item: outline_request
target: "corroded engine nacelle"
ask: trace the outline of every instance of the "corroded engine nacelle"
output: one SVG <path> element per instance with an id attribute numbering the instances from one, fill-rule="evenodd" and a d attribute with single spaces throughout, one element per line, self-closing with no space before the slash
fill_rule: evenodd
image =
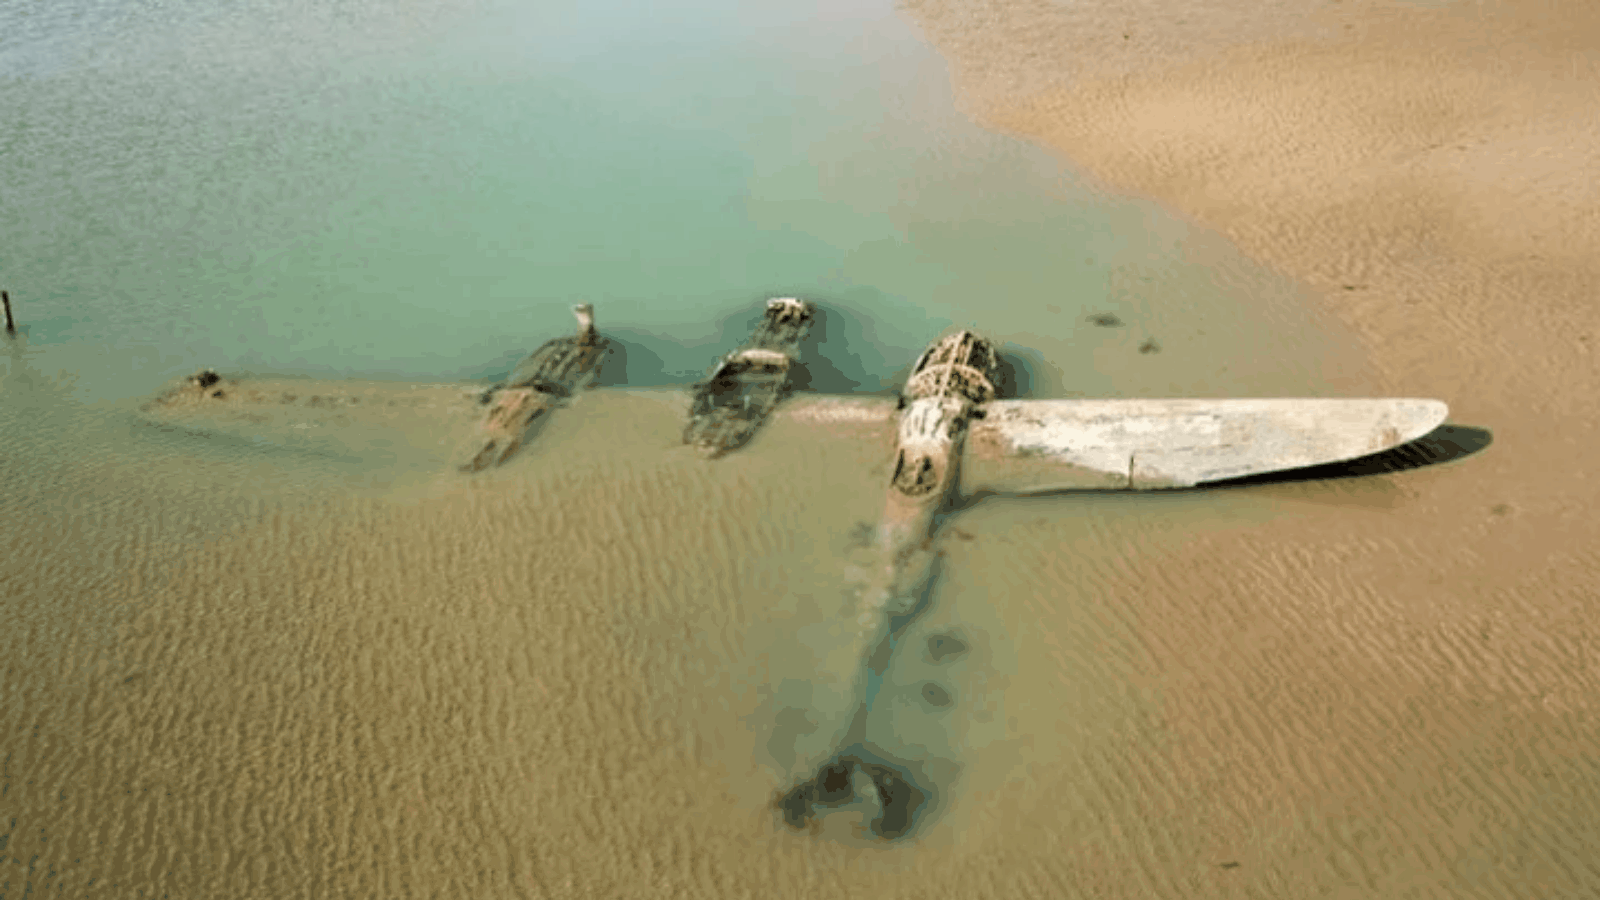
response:
<path id="1" fill-rule="evenodd" d="M 994 396 L 998 357 L 991 343 L 972 331 L 960 331 L 933 342 L 918 360 L 901 396 L 894 466 L 884 515 L 880 525 L 880 545 L 890 551 L 909 551 L 927 538 L 932 516 L 959 479 L 958 467 L 969 423 Z"/>
<path id="2" fill-rule="evenodd" d="M 951 464 L 958 454 L 971 413 L 971 404 L 963 397 L 929 397 L 913 401 L 900 413 L 895 467 L 891 484 L 895 491 L 907 497 L 922 497 L 939 491 L 948 485 Z"/>
<path id="3" fill-rule="evenodd" d="M 549 341 L 518 364 L 506 381 L 491 387 L 480 396 L 480 403 L 488 408 L 482 427 L 477 452 L 459 469 L 470 474 L 503 463 L 520 448 L 535 422 L 593 382 L 610 350 L 610 341 L 596 332 L 593 305 L 585 303 L 571 307 L 579 326 L 574 336 Z"/>
<path id="4" fill-rule="evenodd" d="M 810 305 L 795 298 L 774 298 L 767 301 L 764 319 L 740 349 L 724 357 L 705 380 L 695 385 L 683 440 L 708 458 L 716 458 L 747 443 L 788 391 L 790 371 L 816 315 Z"/>

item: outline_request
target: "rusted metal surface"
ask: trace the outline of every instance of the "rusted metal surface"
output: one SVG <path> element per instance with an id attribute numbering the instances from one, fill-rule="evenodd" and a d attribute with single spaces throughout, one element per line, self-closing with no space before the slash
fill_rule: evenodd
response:
<path id="1" fill-rule="evenodd" d="M 933 517 L 959 484 L 961 460 L 970 422 L 979 409 L 993 399 L 998 358 L 991 344 L 971 331 L 961 331 L 934 342 L 917 361 L 900 398 L 896 415 L 897 437 L 891 478 L 877 532 L 877 544 L 882 556 L 873 578 L 863 591 L 863 623 L 881 614 L 903 614 L 914 601 L 931 560 L 928 547 Z"/>
<path id="2" fill-rule="evenodd" d="M 1393 448 L 1423 436 L 1443 422 L 1449 410 L 1441 401 L 1422 399 L 1231 399 L 997 400 L 994 385 L 998 360 L 995 348 L 976 333 L 963 330 L 934 342 L 918 359 L 899 398 L 806 396 L 784 404 L 782 414 L 820 426 L 817 434 L 894 443 L 892 475 L 879 536 L 884 546 L 910 547 L 922 540 L 934 511 L 953 490 L 991 489 L 1024 491 L 1057 488 L 1136 490 L 1180 487 L 1355 458 Z M 768 300 L 765 316 L 749 340 L 724 358 L 690 398 L 684 440 L 710 457 L 747 442 L 788 392 L 790 368 L 814 317 L 811 306 L 795 298 Z M 594 328 L 593 307 L 576 306 L 577 335 L 548 342 L 531 354 L 502 382 L 477 395 L 482 411 L 466 472 L 505 462 L 528 438 L 529 431 L 598 376 L 611 345 Z M 299 399 L 296 389 L 245 388 L 204 369 L 142 407 L 153 419 L 194 422 L 208 415 L 270 426 L 269 406 L 299 417 L 361 401 L 344 389 Z M 296 431 L 350 426 L 335 418 L 286 424 Z"/>
<path id="3" fill-rule="evenodd" d="M 973 332 L 961 331 L 934 342 L 918 360 L 901 396 L 897 427 L 897 444 L 883 528 L 884 546 L 896 546 L 920 539 L 927 522 L 958 482 L 958 470 L 969 426 L 976 410 L 993 400 L 998 357 L 991 344 Z"/>
<path id="4" fill-rule="evenodd" d="M 932 572 L 931 526 L 933 517 L 959 481 L 959 465 L 969 420 L 979 407 L 993 398 L 995 358 L 991 345 L 970 332 L 959 332 L 934 343 L 919 359 L 895 407 L 879 401 L 826 400 L 809 404 L 802 414 L 819 423 L 894 422 L 894 462 L 877 539 L 859 571 L 857 614 L 852 622 L 834 623 L 811 639 L 833 651 L 819 661 L 818 672 L 832 672 L 836 677 L 807 687 L 803 716 L 807 725 L 802 732 L 774 717 L 769 748 L 782 747 L 771 760 L 787 787 L 774 798 L 774 808 L 790 828 L 817 827 L 819 817 L 836 808 L 860 817 L 857 837 L 892 839 L 906 834 L 919 808 L 930 798 L 914 780 L 854 742 L 851 729 L 869 717 L 869 660 L 887 658 L 892 652 L 891 635 L 919 612 L 917 605 Z M 948 693 L 939 702 L 950 704 Z"/>
<path id="5" fill-rule="evenodd" d="M 460 467 L 461 471 L 471 473 L 504 463 L 522 446 L 531 427 L 548 413 L 562 406 L 596 377 L 610 348 L 609 341 L 595 330 L 593 305 L 583 304 L 572 308 L 579 325 L 575 336 L 548 341 L 518 365 L 505 382 L 494 385 L 481 395 L 480 402 L 489 407 L 482 425 L 479 448 L 469 461 Z"/>
<path id="6" fill-rule="evenodd" d="M 809 304 L 794 298 L 769 299 L 763 320 L 742 347 L 721 359 L 708 378 L 694 386 L 689 417 L 682 440 L 708 458 L 715 458 L 740 447 L 752 438 L 770 413 L 788 393 L 790 370 L 815 316 Z"/>

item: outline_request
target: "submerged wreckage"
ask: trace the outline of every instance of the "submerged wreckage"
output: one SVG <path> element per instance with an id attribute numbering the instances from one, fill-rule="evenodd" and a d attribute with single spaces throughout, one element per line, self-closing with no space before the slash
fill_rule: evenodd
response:
<path id="1" fill-rule="evenodd" d="M 796 298 L 768 300 L 763 320 L 748 341 L 695 386 L 682 441 L 710 458 L 745 444 L 771 416 L 810 423 L 818 440 L 852 441 L 888 453 L 893 444 L 881 515 L 870 546 L 861 548 L 856 616 L 826 623 L 839 679 L 813 685 L 807 700 L 776 702 L 763 765 L 777 785 L 773 810 L 791 828 L 820 827 L 833 810 L 842 813 L 829 824 L 860 822 L 857 833 L 866 839 L 893 840 L 915 833 L 919 821 L 939 812 L 962 766 L 951 746 L 921 745 L 915 759 L 893 758 L 894 741 L 875 743 L 881 729 L 988 702 L 959 684 L 945 661 L 971 651 L 957 631 L 936 627 L 921 617 L 939 551 L 934 547 L 935 520 L 953 496 L 976 487 L 1021 492 L 1073 488 L 1099 490 L 1178 488 L 1374 455 L 1423 437 L 1444 421 L 1449 409 L 1436 399 L 999 399 L 996 344 L 971 330 L 962 329 L 933 341 L 913 366 L 898 397 L 806 395 L 783 402 L 792 368 L 816 313 Z M 474 472 L 506 460 L 526 439 L 530 428 L 595 379 L 610 344 L 595 331 L 592 306 L 576 306 L 577 335 L 546 343 L 517 367 L 506 381 L 480 393 L 481 445 L 465 470 Z M 204 370 L 156 402 L 164 417 L 192 409 L 301 404 L 287 386 L 239 385 Z M 367 395 L 342 387 L 338 397 L 312 396 L 300 406 L 346 410 Z M 436 388 L 460 406 L 462 429 L 471 428 L 469 399 L 456 384 Z M 433 422 L 458 407 L 429 401 L 423 420 Z M 790 710 L 803 710 L 804 728 L 783 723 Z"/>
<path id="2" fill-rule="evenodd" d="M 775 298 L 767 301 L 765 316 L 745 345 L 721 359 L 708 378 L 694 386 L 688 423 L 683 432 L 683 442 L 712 459 L 746 444 L 790 389 L 789 373 L 815 317 L 809 304 L 794 298 Z"/>
<path id="3" fill-rule="evenodd" d="M 939 551 L 933 546 L 936 518 L 956 493 L 979 487 L 1024 492 L 1055 489 L 1138 490 L 1182 487 L 1360 458 L 1414 441 L 1441 425 L 1449 411 L 1443 402 L 1426 399 L 999 399 L 1000 354 L 995 344 L 972 330 L 958 330 L 933 341 L 915 362 L 898 397 L 805 395 L 783 402 L 800 347 L 817 314 L 800 299 L 768 300 L 763 320 L 745 344 L 724 358 L 694 392 L 682 439 L 709 458 L 743 445 L 773 416 L 814 424 L 818 440 L 847 440 L 892 455 L 878 525 L 859 571 L 857 616 L 827 623 L 840 676 L 831 686 L 818 682 L 804 704 L 773 703 L 769 758 L 760 761 L 777 784 L 772 807 L 790 828 L 818 827 L 831 810 L 843 813 L 832 824 L 857 819 L 862 837 L 891 840 L 915 833 L 919 819 L 939 813 L 962 766 L 951 753 L 926 744 L 914 760 L 899 759 L 875 741 L 873 729 L 978 706 L 984 695 L 961 689 L 944 661 L 977 650 L 956 633 L 918 619 Z M 611 345 L 595 331 L 592 306 L 577 306 L 578 333 L 540 346 L 503 382 L 482 391 L 475 406 L 459 385 L 429 387 L 409 422 L 435 423 L 448 413 L 465 432 L 473 412 L 483 416 L 469 472 L 502 462 L 526 440 L 529 429 L 594 380 Z M 348 387 L 303 398 L 291 384 L 237 384 L 205 369 L 151 404 L 160 417 L 173 421 L 193 410 L 238 410 L 252 433 L 336 424 L 344 412 L 381 396 Z M 261 415 L 272 407 L 294 410 L 293 420 L 274 425 Z M 866 673 L 885 659 L 900 667 L 893 678 Z M 784 724 L 781 717 L 803 706 L 803 728 Z M 917 645 L 928 651 L 910 663 L 905 656 Z M 316 422 L 302 421 L 312 412 L 328 413 Z M 398 394 L 381 394 L 386 410 Z"/>
<path id="4" fill-rule="evenodd" d="M 770 769 L 783 787 L 773 794 L 772 809 L 789 829 L 822 831 L 822 819 L 837 811 L 855 819 L 854 836 L 890 841 L 913 833 L 919 820 L 938 811 L 960 764 L 931 745 L 919 745 L 913 759 L 890 758 L 874 730 L 889 720 L 898 729 L 920 714 L 939 716 L 964 702 L 963 691 L 946 689 L 939 653 L 965 653 L 967 645 L 952 632 L 928 634 L 926 662 L 901 663 L 896 679 L 881 674 L 894 639 L 907 641 L 932 574 L 934 519 L 964 483 L 988 485 L 1009 479 L 1016 488 L 1164 489 L 1363 456 L 1417 439 L 1443 422 L 1448 408 L 1435 400 L 998 400 L 995 388 L 1000 361 L 993 343 L 966 329 L 937 340 L 919 357 L 893 408 L 881 401 L 815 397 L 784 412 L 819 423 L 893 424 L 895 440 L 893 462 L 870 564 L 863 572 L 857 619 L 840 632 L 861 661 L 853 702 L 808 710 L 809 728 L 773 752 Z M 880 682 L 872 689 L 869 670 L 878 671 Z"/>
<path id="5" fill-rule="evenodd" d="M 948 500 L 958 484 L 962 449 L 971 421 L 984 417 L 983 407 L 995 399 L 1000 358 L 991 342 L 965 329 L 932 343 L 916 362 L 895 406 L 896 442 L 893 465 L 877 539 L 877 562 L 861 586 L 860 613 L 853 641 L 864 658 L 891 651 L 890 639 L 915 612 L 921 588 L 930 574 L 932 518 Z M 907 835 L 919 817 L 931 810 L 938 792 L 929 788 L 925 767 L 888 759 L 872 748 L 866 692 L 856 695 L 856 709 L 831 718 L 833 735 L 812 748 L 804 771 L 791 774 L 790 787 L 774 795 L 772 807 L 788 828 L 819 830 L 821 817 L 834 810 L 856 816 L 855 837 L 891 840 Z M 952 702 L 949 692 L 933 682 L 916 685 L 922 699 L 941 709 Z M 902 703 L 904 716 L 924 706 L 907 698 L 894 698 Z"/>
<path id="6" fill-rule="evenodd" d="M 752 335 L 693 387 L 682 441 L 710 459 L 745 445 L 774 415 L 841 428 L 857 422 L 861 439 L 880 440 L 889 428 L 897 440 L 886 521 L 901 521 L 898 532 L 917 532 L 928 503 L 954 489 L 1038 490 L 1061 489 L 1136 490 L 1183 487 L 1364 457 L 1414 441 L 1445 421 L 1447 405 L 1430 399 L 999 399 L 996 395 L 998 348 L 975 332 L 964 329 L 937 339 L 918 358 L 899 398 L 804 395 L 786 401 L 799 351 L 818 314 L 809 303 L 793 298 L 773 298 Z M 572 307 L 579 325 L 574 335 L 549 341 L 523 360 L 505 381 L 474 393 L 481 418 L 461 471 L 477 472 L 507 461 L 549 415 L 595 381 L 613 345 L 595 329 L 593 306 Z M 380 401 L 371 389 L 353 387 L 313 393 L 300 383 L 253 380 L 245 386 L 204 369 L 145 406 L 153 418 L 176 421 L 214 411 L 248 421 L 251 438 L 279 427 L 269 407 L 297 410 L 284 429 L 335 429 L 350 425 L 329 411 Z M 458 386 L 412 388 L 405 399 L 384 396 L 383 405 L 455 410 L 433 398 Z"/>
<path id="7" fill-rule="evenodd" d="M 480 397 L 480 402 L 489 408 L 482 426 L 482 446 L 470 461 L 460 467 L 463 472 L 476 472 L 504 462 L 522 445 L 530 428 L 546 414 L 569 401 L 576 393 L 593 383 L 610 348 L 609 341 L 595 329 L 593 305 L 581 304 L 572 308 L 579 325 L 575 336 L 548 341 L 519 364 L 505 381 L 488 388 Z"/>
<path id="8" fill-rule="evenodd" d="M 880 536 L 884 547 L 903 547 L 920 540 L 938 506 L 958 484 L 962 452 L 971 421 L 984 416 L 983 407 L 995 399 L 999 357 L 992 344 L 974 332 L 963 330 L 932 343 L 916 362 L 898 401 L 897 445 Z"/>

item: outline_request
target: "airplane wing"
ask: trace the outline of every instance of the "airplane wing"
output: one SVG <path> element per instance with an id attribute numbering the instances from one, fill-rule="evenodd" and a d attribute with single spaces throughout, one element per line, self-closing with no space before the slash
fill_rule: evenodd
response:
<path id="1" fill-rule="evenodd" d="M 1179 400 L 1010 400 L 987 403 L 985 417 L 972 421 L 962 467 L 964 489 L 1035 490 L 1066 488 L 1118 490 L 1175 487 L 1349 459 L 1388 449 L 1424 435 L 1443 421 L 1448 409 L 1436 400 L 1256 399 L 1187 399 Z M 232 439 L 246 445 L 263 443 L 314 452 L 361 456 L 378 449 L 420 442 L 438 450 L 474 439 L 483 414 L 473 385 L 394 383 L 300 379 L 225 380 L 204 392 L 181 390 L 143 407 L 141 418 L 162 427 Z M 857 445 L 863 461 L 892 459 L 896 434 L 895 397 L 796 393 L 777 405 L 759 443 L 838 440 Z M 675 448 L 689 396 L 681 389 L 623 389 L 599 390 L 572 409 L 596 408 L 567 423 L 578 429 L 606 431 L 610 440 L 632 443 L 660 432 L 659 449 Z"/>
<path id="2" fill-rule="evenodd" d="M 281 377 L 226 377 L 201 390 L 179 380 L 154 399 L 140 405 L 135 414 L 143 424 L 172 433 L 212 439 L 218 447 L 278 449 L 345 458 L 373 457 L 380 460 L 405 451 L 419 451 L 423 457 L 469 456 L 481 441 L 487 407 L 479 401 L 486 386 L 480 383 L 424 383 Z M 596 389 L 562 405 L 554 419 L 564 431 L 578 430 L 615 445 L 655 441 L 661 448 L 676 447 L 689 396 L 682 388 Z"/>
<path id="3" fill-rule="evenodd" d="M 886 434 L 893 435 L 897 398 L 881 396 L 831 395 L 798 393 L 791 396 L 778 406 L 773 415 L 774 419 L 785 419 L 825 428 L 874 432 L 881 430 Z"/>
<path id="4" fill-rule="evenodd" d="M 1425 435 L 1444 421 L 1449 409 L 1441 401 L 1418 399 L 1104 399 L 1096 400 L 1016 400 L 991 402 L 969 432 L 962 479 L 967 486 L 1020 490 L 1066 489 L 1141 489 L 1186 487 L 1206 482 L 1347 460 L 1390 449 Z"/>
<path id="5" fill-rule="evenodd" d="M 984 416 L 971 422 L 962 464 L 963 489 L 1044 490 L 1061 488 L 1119 490 L 1185 487 L 1212 481 L 1336 462 L 1387 450 L 1423 436 L 1443 422 L 1449 410 L 1441 401 L 1418 399 L 1289 399 L 1139 399 L 1009 400 L 986 403 Z M 892 447 L 896 404 L 894 398 L 798 395 L 780 406 L 773 419 L 805 423 L 809 435 L 875 437 Z"/>
<path id="6" fill-rule="evenodd" d="M 134 415 L 144 424 L 165 431 L 213 440 L 218 447 L 275 448 L 324 456 L 356 458 L 371 454 L 374 449 L 424 445 L 435 450 L 471 434 L 482 414 L 472 385 L 399 383 L 375 381 L 296 378 L 224 378 L 202 390 L 182 384 L 141 405 Z"/>

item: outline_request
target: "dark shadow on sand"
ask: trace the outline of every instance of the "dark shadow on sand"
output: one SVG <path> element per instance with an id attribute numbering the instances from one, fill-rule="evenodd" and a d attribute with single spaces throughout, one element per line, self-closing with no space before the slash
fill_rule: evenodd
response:
<path id="1" fill-rule="evenodd" d="M 957 499 L 943 516 L 936 517 L 936 522 L 994 499 L 1040 499 L 1077 495 L 1128 494 L 1157 495 L 1293 483 L 1334 480 L 1394 474 L 1457 461 L 1478 453 L 1492 444 L 1492 433 L 1487 429 L 1458 425 L 1442 425 L 1423 437 L 1386 451 L 1349 460 L 1198 484 L 1187 488 L 1145 490 L 1112 490 L 1088 488 L 1065 488 L 1031 491 L 998 491 L 981 488 Z"/>
<path id="2" fill-rule="evenodd" d="M 1492 443 L 1492 434 L 1488 429 L 1446 424 L 1417 439 L 1386 451 L 1345 461 L 1205 483 L 1197 486 L 1191 490 L 1328 480 L 1391 474 L 1453 462 L 1481 452 Z"/>

